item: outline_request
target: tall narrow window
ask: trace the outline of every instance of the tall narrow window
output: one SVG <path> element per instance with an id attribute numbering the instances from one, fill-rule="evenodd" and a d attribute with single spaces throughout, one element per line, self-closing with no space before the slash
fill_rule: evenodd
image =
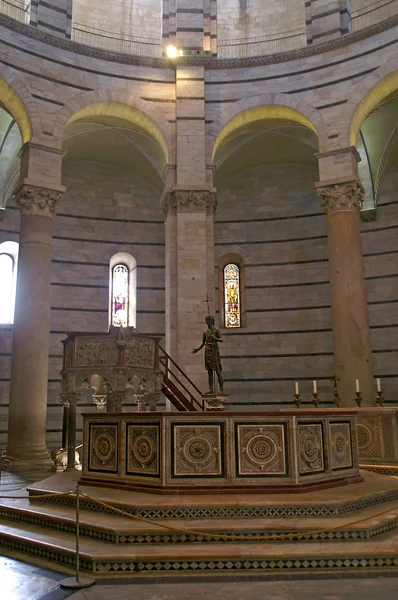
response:
<path id="1" fill-rule="evenodd" d="M 125 327 L 129 326 L 129 271 L 126 265 L 122 264 L 118 264 L 112 268 L 112 325 L 116 326 Z"/>
<path id="2" fill-rule="evenodd" d="M 241 313 L 240 290 L 240 274 L 239 267 L 235 264 L 231 263 L 224 266 L 224 304 L 225 328 L 241 327 Z"/>
<path id="3" fill-rule="evenodd" d="M 119 252 L 111 257 L 109 265 L 109 326 L 124 327 L 131 326 L 136 328 L 137 281 L 137 263 L 135 259 L 131 254 L 124 252 Z"/>
<path id="4" fill-rule="evenodd" d="M 0 244 L 0 324 L 12 324 L 14 320 L 14 312 L 16 288 L 18 253 L 18 243 L 8 241 Z"/>

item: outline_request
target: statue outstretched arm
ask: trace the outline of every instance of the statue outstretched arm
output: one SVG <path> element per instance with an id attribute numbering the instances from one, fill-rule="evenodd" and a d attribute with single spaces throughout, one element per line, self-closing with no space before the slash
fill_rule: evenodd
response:
<path id="1" fill-rule="evenodd" d="M 192 350 L 191 353 L 194 354 L 200 351 L 205 345 L 205 335 L 203 335 L 202 344 L 197 348 Z"/>

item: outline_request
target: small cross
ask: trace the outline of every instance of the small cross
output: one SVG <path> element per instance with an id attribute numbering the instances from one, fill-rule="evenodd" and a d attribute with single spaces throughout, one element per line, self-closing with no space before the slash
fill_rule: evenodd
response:
<path id="1" fill-rule="evenodd" d="M 210 296 L 210 299 L 207 293 L 206 294 L 206 299 L 201 303 L 207 303 L 208 315 L 210 315 L 210 310 L 209 301 L 213 300 L 212 299 Z"/>
<path id="2" fill-rule="evenodd" d="M 329 380 L 334 383 L 334 387 L 336 391 L 337 389 L 337 382 L 340 381 L 340 378 L 335 375 L 337 374 L 334 374 L 332 378 Z"/>

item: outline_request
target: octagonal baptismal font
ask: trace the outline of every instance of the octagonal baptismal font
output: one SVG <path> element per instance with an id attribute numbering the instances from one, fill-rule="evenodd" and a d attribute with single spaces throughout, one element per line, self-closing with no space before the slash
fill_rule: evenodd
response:
<path id="1" fill-rule="evenodd" d="M 84 415 L 84 453 L 81 484 L 164 493 L 174 492 L 183 493 L 274 492 L 316 489 L 360 481 L 355 420 L 355 410 L 297 410 L 277 412 L 169 413 L 101 413 Z"/>

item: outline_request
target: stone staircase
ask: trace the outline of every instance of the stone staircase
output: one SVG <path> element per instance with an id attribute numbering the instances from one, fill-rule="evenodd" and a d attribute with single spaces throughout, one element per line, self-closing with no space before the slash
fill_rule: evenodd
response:
<path id="1" fill-rule="evenodd" d="M 99 577 L 154 576 L 200 573 L 205 574 L 261 574 L 286 572 L 290 573 L 362 570 L 387 572 L 398 571 L 398 480 L 371 473 L 365 473 L 363 483 L 303 494 L 261 494 L 202 496 L 159 495 L 94 488 L 81 488 L 83 493 L 151 522 L 133 520 L 127 516 L 120 516 L 82 496 L 80 518 L 81 570 Z M 0 500 L 0 544 L 3 553 L 67 571 L 73 569 L 75 562 L 75 497 L 55 497 L 47 501 L 34 500 L 35 495 L 51 492 L 58 494 L 74 489 L 78 473 L 60 473 L 27 489 L 30 500 Z M 273 536 L 285 536 L 305 532 L 306 536 L 274 541 Z M 233 540 L 221 540 L 216 534 L 234 536 Z"/>

